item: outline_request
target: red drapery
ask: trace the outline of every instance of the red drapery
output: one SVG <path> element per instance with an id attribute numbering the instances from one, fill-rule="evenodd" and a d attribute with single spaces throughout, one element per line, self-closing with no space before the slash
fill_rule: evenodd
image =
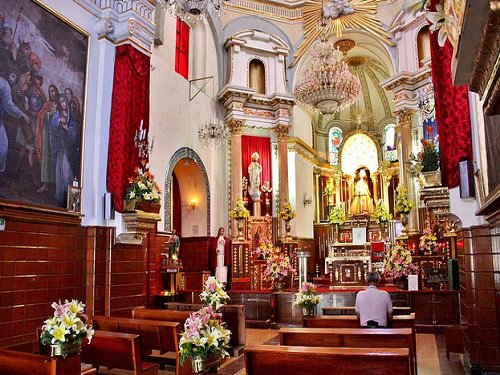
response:
<path id="1" fill-rule="evenodd" d="M 262 167 L 261 180 L 261 188 L 264 181 L 269 181 L 270 188 L 272 185 L 272 175 L 271 152 L 271 147 L 270 138 L 266 137 L 246 136 L 242 136 L 242 176 L 247 178 L 249 178 L 248 167 L 251 162 L 251 156 L 253 152 L 257 152 L 259 155 L 259 161 Z M 265 215 L 265 196 L 262 192 L 261 198 L 262 202 L 261 213 Z M 251 198 L 249 198 L 249 203 L 248 208 L 253 216 L 253 207 Z M 272 193 L 269 193 L 270 203 L 270 213 L 272 210 L 273 203 L 272 200 Z"/>
<path id="2" fill-rule="evenodd" d="M 127 44 L 116 48 L 116 54 L 111 114 L 108 155 L 107 178 L 107 190 L 112 193 L 114 206 L 118 212 L 123 212 L 123 201 L 128 183 L 128 178 L 134 175 L 134 170 L 139 164 L 138 156 L 134 143 L 134 134 L 143 120 L 143 128 L 148 132 L 149 126 L 149 98 L 150 76 L 150 58 Z"/>
<path id="3" fill-rule="evenodd" d="M 466 85 L 458 87 L 452 86 L 451 64 L 453 49 L 448 40 L 443 48 L 438 46 L 437 32 L 431 34 L 431 48 L 432 76 L 435 92 L 436 114 L 440 147 L 440 160 L 443 185 L 452 188 L 456 187 L 460 180 L 458 164 L 461 159 L 472 160 L 471 129 L 468 96 L 468 89 Z M 434 12 L 436 0 L 434 1 L 430 9 Z"/>

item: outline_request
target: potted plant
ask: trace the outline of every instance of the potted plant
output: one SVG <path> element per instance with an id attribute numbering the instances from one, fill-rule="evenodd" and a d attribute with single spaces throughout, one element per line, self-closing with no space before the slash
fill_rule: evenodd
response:
<path id="1" fill-rule="evenodd" d="M 381 230 L 383 239 L 385 240 L 386 236 L 386 226 L 389 221 L 392 220 L 392 216 L 389 212 L 383 200 L 379 199 L 376 205 L 374 213 L 371 215 L 371 219 L 381 226 Z"/>
<path id="2" fill-rule="evenodd" d="M 51 346 L 51 356 L 64 356 L 81 352 L 81 346 L 84 339 L 88 339 L 89 344 L 94 333 L 92 327 L 88 322 L 88 318 L 84 313 L 85 304 L 73 299 L 70 301 L 66 300 L 62 303 L 53 302 L 51 306 L 54 308 L 54 316 L 45 320 L 40 337 L 42 344 Z"/>
<path id="3" fill-rule="evenodd" d="M 233 219 L 237 221 L 238 237 L 239 242 L 244 240 L 243 229 L 243 220 L 244 220 L 250 216 L 250 212 L 245 207 L 243 199 L 239 196 L 236 200 L 234 208 L 235 209 L 230 212 L 230 217 Z"/>
<path id="4" fill-rule="evenodd" d="M 403 242 L 400 242 L 393 245 L 389 251 L 385 254 L 383 274 L 386 277 L 392 277 L 396 285 L 397 285 L 404 290 L 407 283 L 407 277 L 411 274 L 418 274 L 419 270 L 418 266 L 412 263 L 413 259 L 410 250 L 406 248 Z"/>
<path id="5" fill-rule="evenodd" d="M 329 221 L 330 223 L 335 225 L 335 232 L 334 237 L 335 242 L 338 242 L 339 226 L 345 223 L 346 219 L 346 218 L 343 207 L 339 204 L 336 204 L 334 207 L 330 208 L 329 217 Z"/>
<path id="6" fill-rule="evenodd" d="M 316 306 L 322 299 L 322 295 L 317 295 L 317 289 L 316 285 L 308 282 L 304 282 L 299 290 L 299 292 L 295 294 L 295 298 L 294 305 L 302 309 L 303 315 L 315 315 L 315 310 Z"/>
<path id="7" fill-rule="evenodd" d="M 222 320 L 222 314 L 214 312 L 211 306 L 206 306 L 196 312 L 193 312 L 185 322 L 184 326 L 184 330 L 181 334 L 179 343 L 180 355 L 180 361 L 183 365 L 187 358 L 191 360 L 194 374 L 219 366 L 223 358 L 229 357 L 228 351 L 231 332 L 227 329 L 225 324 Z"/>
<path id="8" fill-rule="evenodd" d="M 403 185 L 399 185 L 396 189 L 396 199 L 394 209 L 395 212 L 401 214 L 401 222 L 403 226 L 403 230 L 401 235 L 402 236 L 398 237 L 402 239 L 407 238 L 406 230 L 406 226 L 408 223 L 408 214 L 414 207 L 413 203 L 409 200 L 408 195 L 407 187 Z"/>
<path id="9" fill-rule="evenodd" d="M 295 269 L 291 265 L 289 257 L 281 253 L 275 254 L 268 259 L 264 273 L 264 278 L 272 283 L 274 289 L 278 291 L 282 290 L 284 286 L 283 285 L 287 278 L 293 275 L 297 274 Z"/>
<path id="10" fill-rule="evenodd" d="M 129 185 L 125 197 L 125 210 L 127 211 L 142 210 L 140 211 L 159 213 L 161 197 L 160 196 L 161 191 L 158 184 L 154 180 L 154 175 L 149 172 L 149 165 L 146 160 L 142 159 L 140 163 L 140 166 L 135 168 L 135 176 L 129 178 Z"/>
<path id="11" fill-rule="evenodd" d="M 214 277 L 210 275 L 204 285 L 204 289 L 200 296 L 201 301 L 205 304 L 213 307 L 214 311 L 216 311 L 223 305 L 227 304 L 229 301 L 229 296 L 224 289 L 224 285 L 220 282 Z"/>
<path id="12" fill-rule="evenodd" d="M 286 239 L 287 240 L 291 240 L 290 229 L 291 231 L 290 221 L 294 218 L 296 217 L 296 213 L 291 206 L 290 202 L 286 202 L 283 207 L 278 213 L 278 217 L 285 221 Z"/>
<path id="13" fill-rule="evenodd" d="M 441 186 L 441 177 L 439 169 L 439 153 L 437 145 L 434 140 L 427 140 L 421 139 L 422 146 L 422 150 L 418 154 L 418 159 L 422 165 L 421 172 L 421 177 L 424 187 L 435 186 Z"/>

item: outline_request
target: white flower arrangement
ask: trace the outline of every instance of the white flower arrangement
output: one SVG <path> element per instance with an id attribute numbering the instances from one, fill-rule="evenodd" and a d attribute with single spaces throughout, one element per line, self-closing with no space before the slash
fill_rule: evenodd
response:
<path id="1" fill-rule="evenodd" d="M 394 210 L 397 213 L 402 213 L 407 214 L 414 208 L 413 203 L 409 200 L 408 195 L 408 191 L 405 185 L 399 185 L 396 189 L 396 198 Z"/>
<path id="2" fill-rule="evenodd" d="M 310 308 L 316 306 L 322 299 L 322 295 L 317 294 L 317 289 L 316 285 L 308 282 L 304 282 L 301 287 L 298 293 L 295 294 L 295 298 L 294 305 L 300 308 Z"/>
<path id="3" fill-rule="evenodd" d="M 41 340 L 42 344 L 61 345 L 80 345 L 86 337 L 90 342 L 94 332 L 91 325 L 87 324 L 88 318 L 84 313 L 84 309 L 85 305 L 77 300 L 66 301 L 62 303 L 53 302 L 51 306 L 54 308 L 54 315 L 45 321 L 42 327 Z"/>
<path id="4" fill-rule="evenodd" d="M 227 304 L 230 298 L 226 292 L 222 283 L 218 281 L 214 276 L 210 276 L 205 283 L 203 292 L 200 294 L 200 298 L 204 304 L 215 306 L 215 310 L 218 310 L 222 305 Z"/>
<path id="5" fill-rule="evenodd" d="M 392 216 L 387 209 L 383 200 L 379 199 L 376 206 L 375 211 L 370 218 L 378 224 L 385 223 L 386 223 L 392 219 Z"/>
<path id="6" fill-rule="evenodd" d="M 180 355 L 180 361 L 182 365 L 187 358 L 200 358 L 204 359 L 213 355 L 220 355 L 222 358 L 229 357 L 228 350 L 231 332 L 225 328 L 225 324 L 222 320 L 222 314 L 214 312 L 211 306 L 206 306 L 196 312 L 192 313 L 188 319 L 186 319 L 179 343 Z"/>
<path id="7" fill-rule="evenodd" d="M 286 202 L 283 207 L 278 213 L 278 217 L 285 221 L 289 221 L 296 217 L 296 213 L 291 206 L 292 205 L 288 202 Z"/>
<path id="8" fill-rule="evenodd" d="M 154 175 L 149 172 L 149 165 L 146 160 L 141 160 L 141 165 L 135 169 L 136 177 L 129 177 L 129 185 L 125 196 L 125 200 L 129 201 L 134 199 L 138 201 L 143 201 L 155 203 L 159 203 L 161 199 L 160 195 L 161 191 L 158 184 L 154 180 Z"/>
<path id="9" fill-rule="evenodd" d="M 330 207 L 329 217 L 329 221 L 331 224 L 340 225 L 344 224 L 346 220 L 346 218 L 343 207 L 339 204 L 338 204 L 331 208 Z"/>
<path id="10" fill-rule="evenodd" d="M 245 207 L 245 205 L 243 199 L 244 198 L 238 197 L 235 204 L 234 208 L 235 209 L 230 212 L 230 217 L 236 220 L 242 220 L 247 218 L 250 216 L 250 212 Z"/>

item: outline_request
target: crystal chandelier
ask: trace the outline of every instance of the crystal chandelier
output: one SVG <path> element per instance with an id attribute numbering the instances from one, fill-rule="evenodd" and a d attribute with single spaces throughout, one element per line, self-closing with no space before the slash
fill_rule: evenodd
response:
<path id="1" fill-rule="evenodd" d="M 338 48 L 326 37 L 326 34 L 322 34 L 312 47 L 312 57 L 308 63 L 303 77 L 294 88 L 293 95 L 297 102 L 305 107 L 314 111 L 318 111 L 325 115 L 329 115 L 348 107 L 353 104 L 360 94 L 361 88 L 359 78 L 351 73 L 344 59 L 343 53 L 338 49 L 346 46 L 346 43 L 338 43 Z M 349 50 L 344 48 L 341 50 L 345 53 Z M 352 44 L 349 49 L 355 45 L 352 40 Z"/>
<path id="2" fill-rule="evenodd" d="M 191 23 L 195 23 L 205 17 L 206 17 L 209 12 L 209 8 L 213 9 L 213 13 L 218 17 L 224 8 L 224 3 L 230 2 L 230 0 L 158 0 L 157 4 L 164 8 L 168 8 L 169 12 L 175 16 L 180 18 L 184 21 Z"/>
<path id="3" fill-rule="evenodd" d="M 200 128 L 198 133 L 200 142 L 204 147 L 214 146 L 217 148 L 226 142 L 228 137 L 229 132 L 227 127 L 223 124 L 219 122 L 214 121 L 210 121 L 209 123 L 204 125 Z"/>

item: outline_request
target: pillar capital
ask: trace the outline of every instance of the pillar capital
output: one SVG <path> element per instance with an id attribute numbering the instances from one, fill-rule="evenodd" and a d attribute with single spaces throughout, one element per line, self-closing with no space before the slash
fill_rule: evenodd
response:
<path id="1" fill-rule="evenodd" d="M 243 128 L 245 124 L 245 121 L 246 120 L 233 118 L 229 120 L 228 119 L 227 124 L 230 130 L 233 135 L 241 135 L 243 131 Z"/>
<path id="2" fill-rule="evenodd" d="M 289 124 L 279 124 L 273 128 L 278 137 L 278 140 L 285 140 L 288 138 L 291 127 Z"/>
<path id="3" fill-rule="evenodd" d="M 398 124 L 402 127 L 411 127 L 412 123 L 412 118 L 416 110 L 411 108 L 403 108 L 395 112 L 396 115 L 398 120 Z"/>

